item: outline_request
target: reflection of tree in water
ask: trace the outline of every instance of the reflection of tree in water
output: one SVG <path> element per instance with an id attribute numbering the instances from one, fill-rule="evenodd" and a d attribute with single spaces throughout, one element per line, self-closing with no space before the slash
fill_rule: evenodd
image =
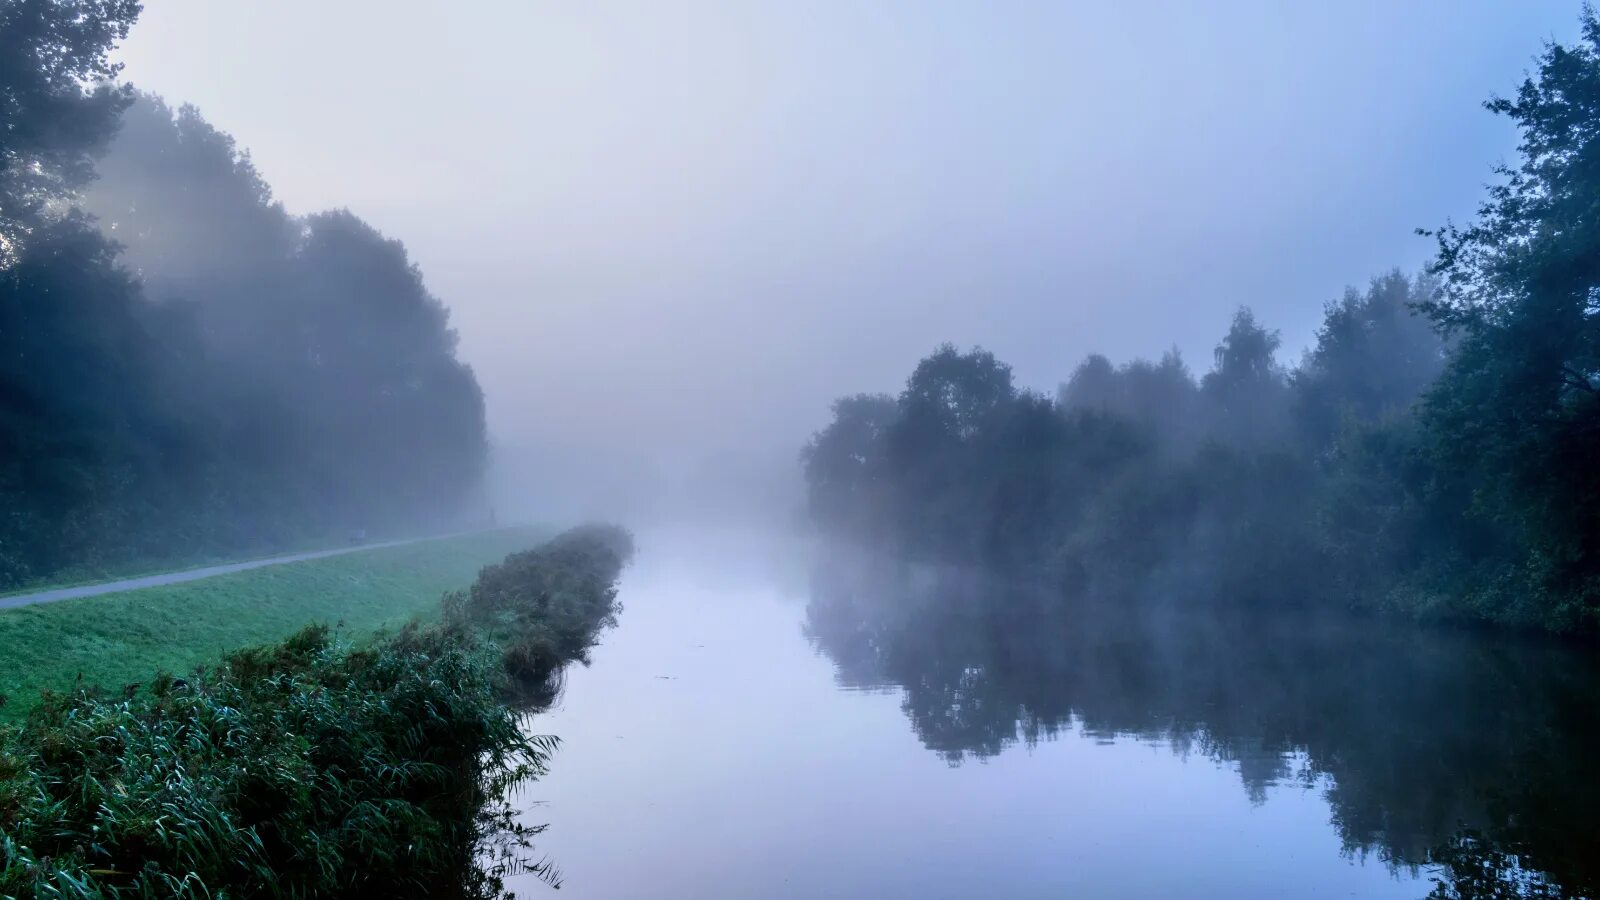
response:
<path id="1" fill-rule="evenodd" d="M 1600 782 L 1585 755 L 1600 732 L 1600 667 L 1561 648 L 1408 628 L 1380 622 L 1168 612 L 1068 602 L 1042 591 L 995 584 L 969 574 L 887 573 L 835 561 L 835 568 L 817 572 L 807 613 L 806 635 L 833 660 L 840 684 L 854 688 L 896 686 L 903 690 L 903 707 L 922 743 L 954 765 L 1074 731 L 1093 738 L 1146 740 L 1235 765 L 1252 800 L 1262 802 L 1271 784 L 1292 781 L 1323 790 L 1347 852 L 1436 873 L 1438 898 L 1600 896 L 1600 830 L 1589 816 L 1600 801 Z"/>

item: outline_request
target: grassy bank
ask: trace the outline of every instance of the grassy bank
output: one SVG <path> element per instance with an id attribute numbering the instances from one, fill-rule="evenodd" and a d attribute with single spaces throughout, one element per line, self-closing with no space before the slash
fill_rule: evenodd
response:
<path id="1" fill-rule="evenodd" d="M 138 690 L 49 698 L 30 713 L 24 726 L 0 726 L 0 896 L 26 898 L 332 896 L 483 898 L 502 896 L 501 875 L 509 871 L 551 872 L 528 857 L 536 829 L 518 824 L 506 794 L 542 773 L 555 739 L 532 736 L 523 725 L 524 700 L 555 681 L 562 665 L 579 660 L 617 616 L 616 580 L 632 550 L 631 537 L 617 528 L 594 527 L 574 530 L 486 569 L 471 589 L 453 592 L 428 624 L 413 624 L 361 647 L 336 640 L 326 627 L 310 626 L 279 642 L 241 649 L 183 678 L 152 674 Z"/>
<path id="2" fill-rule="evenodd" d="M 216 661 L 224 650 L 283 639 L 312 620 L 335 625 L 346 635 L 358 637 L 417 616 L 437 614 L 440 595 L 469 585 L 481 567 L 534 543 L 542 533 L 518 528 L 274 566 L 175 585 L 0 611 L 0 691 L 9 701 L 0 710 L 0 721 L 20 719 L 43 689 L 67 691 L 79 682 L 115 687 L 144 679 L 157 671 L 186 672 L 195 666 Z"/>
<path id="3" fill-rule="evenodd" d="M 207 568 L 346 546 L 352 536 L 346 532 L 315 535 L 226 552 L 216 550 L 118 560 L 113 563 L 90 564 L 58 570 L 46 576 L 23 578 L 0 574 L 0 598 L 97 584 Z M 365 542 L 373 545 L 420 536 L 420 534 L 369 534 Z"/>

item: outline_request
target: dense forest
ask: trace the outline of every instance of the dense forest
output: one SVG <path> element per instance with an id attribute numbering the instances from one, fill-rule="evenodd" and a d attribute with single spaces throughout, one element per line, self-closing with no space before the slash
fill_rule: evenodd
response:
<path id="1" fill-rule="evenodd" d="M 108 53 L 141 11 L 132 0 L 13 0 L 0 6 L 0 407 L 0 589 L 44 578 L 269 549 L 372 529 L 405 530 L 435 527 L 472 511 L 487 449 L 482 395 L 471 369 L 458 359 L 446 308 L 430 293 L 404 248 L 345 209 L 297 217 L 285 212 L 246 154 L 191 107 L 176 108 L 119 82 Z"/>
<path id="2" fill-rule="evenodd" d="M 1314 345 L 1295 366 L 1280 360 L 1280 337 L 1242 308 L 1218 344 L 1211 369 L 1197 379 L 1177 353 L 1117 365 L 1098 355 L 1081 362 L 1053 397 L 1016 387 L 1009 367 L 987 352 L 944 346 L 918 364 L 899 396 L 863 395 L 837 400 L 832 422 L 803 451 L 812 517 L 825 529 L 908 557 L 1027 570 L 1083 595 L 1279 606 L 1334 605 L 1593 636 L 1600 629 L 1600 358 L 1600 173 L 1600 20 L 1589 10 L 1576 44 L 1549 46 L 1516 94 L 1486 104 L 1516 125 L 1521 136 L 1518 161 L 1503 167 L 1473 223 L 1434 230 L 1439 252 L 1425 274 L 1386 274 L 1330 304 Z"/>

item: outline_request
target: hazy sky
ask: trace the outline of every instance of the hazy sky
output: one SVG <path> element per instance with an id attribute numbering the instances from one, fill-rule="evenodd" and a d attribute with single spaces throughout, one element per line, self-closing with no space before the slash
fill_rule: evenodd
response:
<path id="1" fill-rule="evenodd" d="M 1013 364 L 1023 383 L 1051 390 L 1088 351 L 1151 356 L 1176 343 L 1201 372 L 1234 307 L 1246 303 L 1282 331 L 1292 358 L 1308 344 L 1324 302 L 1389 266 L 1418 267 L 1430 248 L 1412 229 L 1471 214 L 1494 163 L 1513 153 L 1514 133 L 1479 105 L 1492 93 L 1511 91 L 1545 40 L 1575 35 L 1578 2 L 1115 3 L 613 2 L 272 0 L 151 0 L 123 52 L 128 80 L 175 101 L 189 101 L 243 144 L 293 213 L 345 205 L 408 245 L 433 290 L 447 302 L 488 396 L 493 434 L 507 444 L 617 445 L 625 455 L 663 447 L 689 454 L 792 450 L 825 419 L 830 397 L 860 390 L 897 390 L 914 362 L 941 341 L 985 345 Z"/>

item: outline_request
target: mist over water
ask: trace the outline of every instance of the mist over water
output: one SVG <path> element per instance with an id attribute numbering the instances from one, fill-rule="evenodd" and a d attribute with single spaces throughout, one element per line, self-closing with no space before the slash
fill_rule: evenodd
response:
<path id="1" fill-rule="evenodd" d="M 1592 761 L 1600 719 L 1600 12 L 1562 0 L 1310 6 L 1277 2 L 922 4 L 477 0 L 459 5 L 310 0 L 0 0 L 0 576 L 14 641 L 78 677 L 0 728 L 0 832 L 1 894 L 46 894 L 71 878 L 129 894 L 173 886 L 219 895 L 277 874 L 294 894 L 447 883 L 476 898 L 540 894 L 562 872 L 569 892 L 588 898 L 1387 897 L 1441 900 L 1600 898 L 1600 780 Z M 485 558 L 531 542 L 383 637 L 314 625 L 189 673 L 216 618 L 262 620 L 286 582 L 261 566 L 259 591 L 197 601 L 194 637 L 159 634 L 117 660 L 152 670 L 147 683 L 92 686 L 78 660 L 105 661 L 106 631 L 158 632 L 136 601 L 103 622 L 28 609 L 57 586 L 250 558 L 419 544 L 450 532 Z M 331 575 L 292 607 L 340 623 L 357 580 L 406 589 L 401 549 Z M 242 698 L 255 704 L 248 746 L 233 739 Z M 190 815 L 180 840 L 166 830 L 178 793 Z"/>
<path id="2" fill-rule="evenodd" d="M 530 793 L 527 819 L 551 824 L 541 845 L 579 897 L 1241 897 L 1466 897 L 1495 881 L 1470 875 L 1508 867 L 1545 896 L 1591 896 L 1598 876 L 1587 848 L 1587 812 L 1600 785 L 1582 749 L 1600 726 L 1590 699 L 1600 674 L 1580 653 L 1512 641 L 1408 629 L 1380 635 L 1359 621 L 1255 620 L 1100 610 L 1059 617 L 1025 601 L 1026 591 L 968 572 L 881 567 L 846 552 L 703 531 L 642 533 L 640 559 L 622 583 L 623 624 L 595 653 L 593 667 L 571 671 L 558 709 L 533 725 L 564 738 L 551 775 Z"/>

